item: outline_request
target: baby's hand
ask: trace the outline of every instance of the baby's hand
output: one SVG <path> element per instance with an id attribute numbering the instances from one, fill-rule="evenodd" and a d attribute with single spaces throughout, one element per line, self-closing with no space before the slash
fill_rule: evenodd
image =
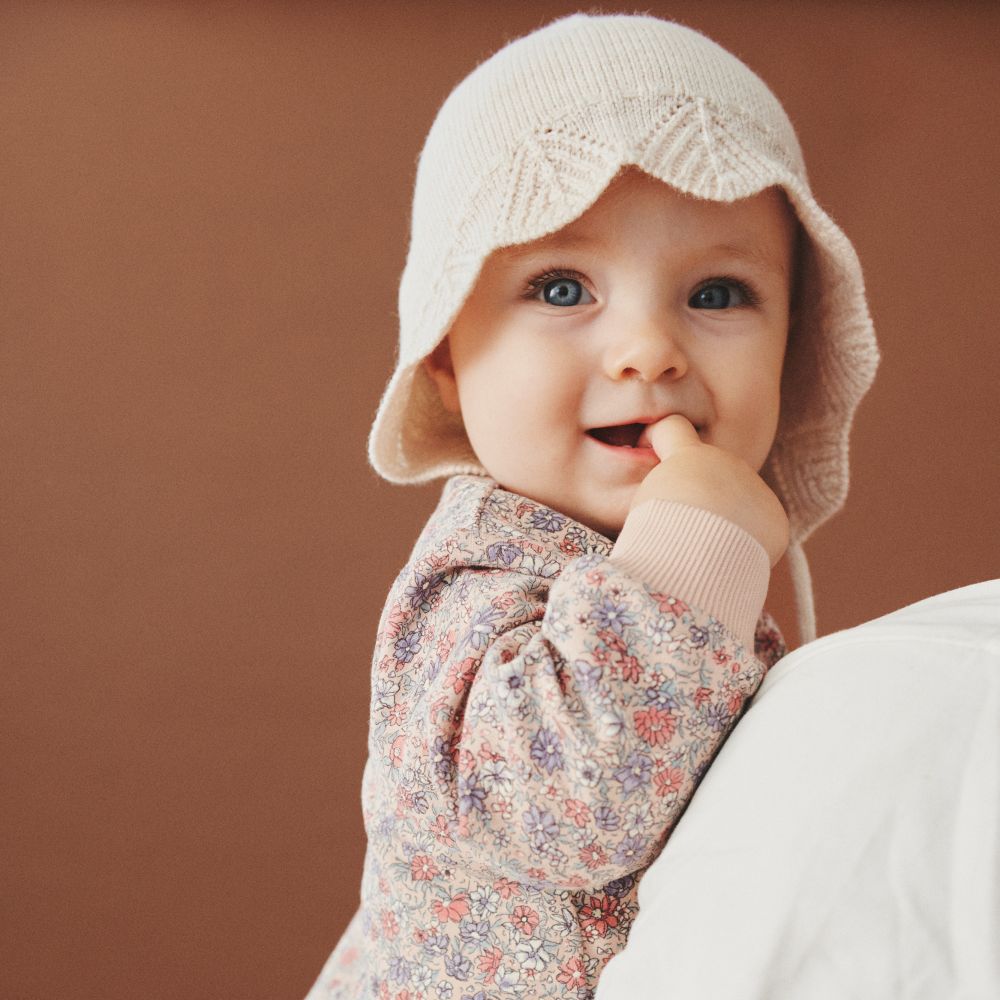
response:
<path id="1" fill-rule="evenodd" d="M 692 424 L 682 415 L 673 413 L 648 429 L 649 440 L 660 461 L 647 475 L 635 492 L 630 509 L 651 498 L 680 502 L 710 511 L 728 519 L 751 534 L 766 550 L 773 567 L 787 549 L 789 537 L 788 518 L 778 498 L 752 467 L 739 457 L 721 448 L 702 442 Z"/>

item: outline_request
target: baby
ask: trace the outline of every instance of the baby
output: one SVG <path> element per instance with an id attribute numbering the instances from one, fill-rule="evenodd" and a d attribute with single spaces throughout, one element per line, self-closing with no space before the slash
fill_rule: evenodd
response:
<path id="1" fill-rule="evenodd" d="M 371 431 L 371 463 L 388 480 L 411 483 L 448 475 L 441 500 L 387 598 L 373 659 L 371 729 L 362 800 L 369 841 L 358 911 L 309 997 L 463 998 L 590 996 L 605 963 L 623 947 L 636 912 L 637 881 L 662 847 L 713 757 L 785 644 L 762 607 L 772 566 L 789 549 L 804 639 L 814 636 L 811 589 L 800 543 L 845 500 L 848 426 L 878 362 L 860 271 L 851 246 L 811 196 L 794 131 L 770 90 L 734 57 L 690 29 L 649 17 L 574 15 L 508 45 L 461 82 L 439 112 L 419 161 L 410 249 L 400 291 L 400 358 Z"/>

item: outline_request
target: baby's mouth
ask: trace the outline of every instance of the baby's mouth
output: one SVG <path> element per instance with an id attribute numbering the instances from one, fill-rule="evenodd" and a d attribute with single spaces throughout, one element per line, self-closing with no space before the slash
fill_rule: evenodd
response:
<path id="1" fill-rule="evenodd" d="M 592 428 L 587 431 L 588 435 L 606 444 L 616 447 L 628 448 L 649 447 L 648 442 L 644 440 L 639 444 L 647 425 L 642 423 L 630 423 L 620 425 Z"/>

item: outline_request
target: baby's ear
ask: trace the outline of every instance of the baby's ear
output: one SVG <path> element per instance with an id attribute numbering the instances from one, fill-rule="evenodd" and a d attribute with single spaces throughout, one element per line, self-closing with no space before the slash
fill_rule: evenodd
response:
<path id="1" fill-rule="evenodd" d="M 460 414 L 460 405 L 456 379 L 448 340 L 446 336 L 429 355 L 423 360 L 422 364 L 437 386 L 438 392 L 445 410 L 451 413 Z"/>

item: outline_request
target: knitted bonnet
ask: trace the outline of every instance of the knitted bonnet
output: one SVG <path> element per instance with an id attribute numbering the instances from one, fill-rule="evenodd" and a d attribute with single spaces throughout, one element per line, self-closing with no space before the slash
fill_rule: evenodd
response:
<path id="1" fill-rule="evenodd" d="M 848 434 L 856 406 L 873 381 L 878 355 L 858 261 L 850 242 L 813 199 L 795 132 L 776 97 L 750 69 L 715 43 L 689 28 L 648 16 L 574 14 L 506 45 L 460 83 L 441 106 L 419 159 L 414 196 L 411 240 L 399 296 L 400 336 L 398 364 L 385 391 L 369 439 L 369 458 L 376 471 L 391 482 L 415 483 L 458 473 L 484 473 L 467 439 L 460 417 L 444 410 L 435 385 L 421 363 L 448 332 L 491 251 L 551 234 L 583 214 L 624 166 L 634 166 L 690 196 L 724 202 L 747 198 L 775 184 L 784 189 L 804 231 L 797 263 L 797 309 L 783 368 L 781 410 L 776 439 L 762 472 L 789 514 L 791 541 L 789 553 L 803 641 L 815 636 L 812 590 L 801 542 L 843 505 L 848 485 Z"/>

